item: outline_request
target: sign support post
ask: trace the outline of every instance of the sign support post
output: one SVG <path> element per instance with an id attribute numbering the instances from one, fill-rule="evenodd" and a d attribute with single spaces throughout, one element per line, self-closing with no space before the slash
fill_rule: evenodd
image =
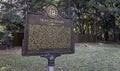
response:
<path id="1" fill-rule="evenodd" d="M 48 71 L 54 71 L 54 70 L 55 66 L 54 68 L 55 61 L 55 57 L 54 56 L 50 56 L 48 59 Z"/>
<path id="2" fill-rule="evenodd" d="M 48 54 L 46 55 L 41 55 L 41 57 L 43 57 L 47 59 L 48 59 L 48 71 L 55 71 L 55 66 L 54 68 L 55 64 L 55 58 L 61 55 L 56 55 Z"/>

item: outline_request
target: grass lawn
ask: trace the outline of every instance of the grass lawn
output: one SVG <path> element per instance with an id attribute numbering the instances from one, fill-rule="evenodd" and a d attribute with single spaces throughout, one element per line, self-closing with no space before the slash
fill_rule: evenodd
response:
<path id="1" fill-rule="evenodd" d="M 75 54 L 67 55 L 63 55 L 57 58 L 56 59 L 55 67 L 56 71 L 120 71 L 120 45 L 116 44 L 101 44 L 103 43 L 96 44 L 85 43 L 81 44 L 76 44 L 75 47 Z M 20 49 L 16 48 L 18 49 L 4 50 L 0 50 L 0 71 L 47 71 L 47 59 L 37 56 L 31 56 L 27 57 L 21 56 L 21 49 Z"/>

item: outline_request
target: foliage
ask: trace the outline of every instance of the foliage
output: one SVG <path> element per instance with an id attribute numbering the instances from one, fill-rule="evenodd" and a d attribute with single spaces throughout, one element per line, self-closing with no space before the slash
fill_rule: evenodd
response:
<path id="1" fill-rule="evenodd" d="M 19 0 L 17 3 L 15 2 L 16 3 L 4 2 L 1 1 L 0 3 L 2 4 L 1 11 L 0 12 L 2 15 L 0 19 L 2 20 L 1 23 L 2 24 L 6 25 L 7 27 L 8 28 L 12 28 L 8 30 L 13 30 L 15 29 L 12 29 L 13 28 L 17 28 L 18 26 L 15 24 L 23 24 L 23 15 L 21 13 L 22 10 L 17 10 L 19 9 L 22 7 L 19 8 L 18 4 L 19 5 L 20 4 Z"/>
<path id="2" fill-rule="evenodd" d="M 22 13 L 26 13 L 25 12 L 27 8 L 28 10 L 28 12 L 39 13 L 43 12 L 45 9 L 49 4 L 53 4 L 58 7 L 59 12 L 61 16 L 67 17 L 71 17 L 73 21 L 75 24 L 75 32 L 78 34 L 85 35 L 87 34 L 96 36 L 96 38 L 99 37 L 103 40 L 105 40 L 107 38 L 115 39 L 115 37 L 118 39 L 120 38 L 119 33 L 120 35 L 120 18 L 119 20 L 120 12 L 120 0 L 70 0 L 69 1 L 71 1 L 71 6 L 69 9 L 68 6 L 68 0 L 33 0 L 28 0 L 27 5 L 28 3 L 28 7 L 26 8 L 25 1 L 23 0 L 19 0 L 14 3 L 6 2 L 0 2 L 2 5 L 2 10 L 4 10 L 0 12 L 0 21 L 8 27 L 8 30 L 18 30 L 22 27 L 18 27 L 22 24 L 23 25 L 24 20 L 24 16 L 26 16 Z M 115 34 L 110 37 L 105 37 L 107 36 L 111 36 L 110 34 Z M 118 35 L 118 37 L 117 37 L 114 35 Z M 69 12 L 70 11 L 72 12 Z"/>
<path id="3" fill-rule="evenodd" d="M 23 8 L 24 4 L 23 6 L 23 1 L 19 0 L 20 1 L 13 1 L 13 2 L 9 0 L 7 1 L 3 1 L 1 0 L 0 3 L 0 25 L 4 25 L 6 28 L 2 33 L 1 31 L 2 35 L 1 33 L 0 35 L 2 39 L 0 39 L 1 40 L 5 43 L 6 43 L 6 45 L 10 43 L 11 43 L 12 36 L 12 32 L 13 33 L 16 31 L 20 31 L 18 30 L 22 29 L 24 28 L 20 26 L 23 26 L 23 22 L 24 22 L 23 18 L 24 18 L 23 14 L 23 10 L 24 6 Z"/>
<path id="4" fill-rule="evenodd" d="M 86 34 L 89 35 L 87 34 L 91 35 L 95 35 L 97 39 L 97 37 L 103 38 L 101 39 L 104 40 L 111 39 L 116 40 L 115 38 L 119 39 L 120 36 L 119 35 L 120 31 L 119 33 L 119 29 L 116 28 L 120 26 L 116 25 L 116 22 L 116 21 L 120 21 L 119 20 L 115 20 L 118 18 L 114 16 L 117 16 L 115 15 L 120 16 L 120 1 L 118 0 L 76 0 L 72 2 L 73 4 L 73 5 L 75 12 L 76 16 L 77 14 L 76 19 L 76 32 L 77 30 L 79 34 L 86 35 Z M 110 32 L 111 33 L 113 34 L 112 37 L 105 37 L 107 36 L 111 36 Z M 118 35 L 118 37 L 114 36 L 117 35 Z M 119 24 L 120 22 L 117 22 Z M 79 30 L 78 28 L 79 26 Z M 103 36 L 104 34 L 104 38 Z"/>

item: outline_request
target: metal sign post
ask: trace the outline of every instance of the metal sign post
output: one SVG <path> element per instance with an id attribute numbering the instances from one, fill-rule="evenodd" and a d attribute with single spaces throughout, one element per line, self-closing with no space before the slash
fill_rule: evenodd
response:
<path id="1" fill-rule="evenodd" d="M 50 56 L 48 59 L 48 71 L 54 71 L 55 58 L 54 56 Z"/>
<path id="2" fill-rule="evenodd" d="M 41 55 L 41 57 L 43 57 L 47 59 L 48 59 L 48 71 L 55 71 L 55 66 L 54 68 L 55 64 L 55 58 L 59 56 L 61 55 L 59 55 L 47 54 L 45 55 Z"/>

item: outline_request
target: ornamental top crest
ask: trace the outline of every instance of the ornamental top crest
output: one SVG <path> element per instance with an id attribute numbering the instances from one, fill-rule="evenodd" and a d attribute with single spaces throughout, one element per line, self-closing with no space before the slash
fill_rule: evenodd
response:
<path id="1" fill-rule="evenodd" d="M 58 15 L 58 8 L 57 10 L 56 6 L 52 5 L 49 5 L 46 9 L 46 11 L 47 15 L 51 18 L 56 18 Z"/>

